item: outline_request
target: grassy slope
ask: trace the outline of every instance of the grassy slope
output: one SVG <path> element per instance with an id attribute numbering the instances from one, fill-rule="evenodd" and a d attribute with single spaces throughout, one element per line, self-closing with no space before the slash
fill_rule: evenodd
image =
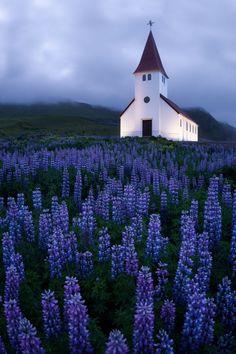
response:
<path id="1" fill-rule="evenodd" d="M 89 135 L 114 136 L 119 135 L 119 112 L 114 110 L 98 106 L 92 106 L 88 104 L 69 102 L 68 103 L 48 104 L 18 105 L 0 105 L 0 136 L 42 135 L 71 135 L 75 134 L 82 135 Z M 219 122 L 207 112 L 199 108 L 190 108 L 185 110 L 199 125 L 199 137 L 202 139 L 224 141 L 236 141 L 236 128 L 226 124 Z"/>

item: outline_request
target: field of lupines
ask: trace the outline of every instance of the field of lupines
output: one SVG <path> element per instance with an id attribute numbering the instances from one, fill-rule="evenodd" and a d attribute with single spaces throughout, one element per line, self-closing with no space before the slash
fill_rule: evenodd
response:
<path id="1" fill-rule="evenodd" d="M 0 353 L 21 353 L 25 354 L 50 353 L 104 353 L 108 354 L 143 353 L 169 354 L 174 353 L 236 353 L 236 346 L 234 334 L 236 327 L 236 194 L 236 148 L 218 145 L 176 144 L 156 139 L 96 140 L 87 143 L 69 139 L 60 143 L 19 145 L 3 144 L 0 153 L 0 232 L 1 236 L 0 295 Z"/>

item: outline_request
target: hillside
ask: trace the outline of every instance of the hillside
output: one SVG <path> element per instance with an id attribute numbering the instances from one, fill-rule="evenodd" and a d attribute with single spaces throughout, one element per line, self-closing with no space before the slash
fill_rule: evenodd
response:
<path id="1" fill-rule="evenodd" d="M 64 102 L 55 104 L 38 104 L 20 105 L 0 104 L 0 136 L 44 135 L 56 134 L 59 135 L 86 135 L 117 136 L 119 133 L 119 111 L 99 106 L 93 106 L 85 103 L 69 102 Z M 199 138 L 205 140 L 228 141 L 236 141 L 236 128 L 224 123 L 218 121 L 204 109 L 198 108 L 186 108 L 185 111 L 195 122 L 199 124 Z"/>
<path id="2" fill-rule="evenodd" d="M 232 141 L 236 140 L 236 128 L 233 127 L 228 124 L 217 121 L 212 115 L 203 109 L 201 108 L 187 108 L 183 110 L 199 125 L 199 137 L 202 139 L 222 141 Z"/>

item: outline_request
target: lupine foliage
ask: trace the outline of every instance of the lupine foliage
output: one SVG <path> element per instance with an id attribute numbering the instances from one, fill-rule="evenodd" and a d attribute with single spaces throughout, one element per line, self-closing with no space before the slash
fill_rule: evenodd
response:
<path id="1" fill-rule="evenodd" d="M 0 351 L 11 353 L 125 353 L 231 353 L 236 352 L 235 333 L 236 322 L 236 149 L 232 146 L 174 143 L 159 139 L 87 140 L 72 138 L 55 139 L 46 142 L 4 143 L 0 151 L 0 234 L 1 238 L 0 307 Z"/>

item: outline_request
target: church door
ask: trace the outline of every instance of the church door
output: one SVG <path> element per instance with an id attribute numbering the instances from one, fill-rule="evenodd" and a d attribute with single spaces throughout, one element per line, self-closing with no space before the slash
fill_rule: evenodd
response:
<path id="1" fill-rule="evenodd" d="M 142 129 L 142 133 L 143 137 L 151 137 L 152 135 L 152 120 L 143 120 L 142 122 L 143 124 Z"/>

